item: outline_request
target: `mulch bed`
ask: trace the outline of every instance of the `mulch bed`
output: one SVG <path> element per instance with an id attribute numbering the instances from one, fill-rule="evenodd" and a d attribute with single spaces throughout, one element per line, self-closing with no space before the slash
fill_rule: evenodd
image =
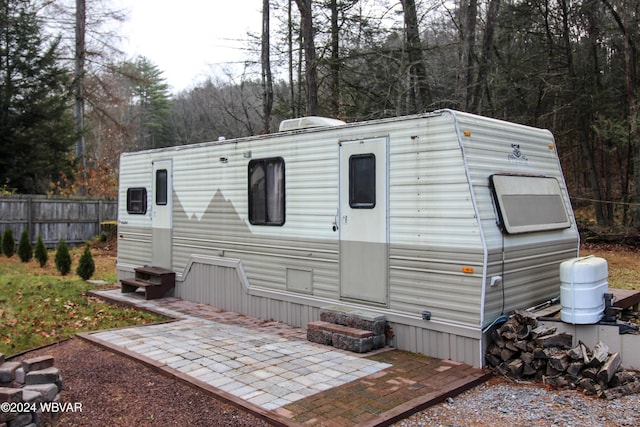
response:
<path id="1" fill-rule="evenodd" d="M 220 401 L 205 392 L 192 387 L 174 378 L 161 374 L 138 362 L 95 346 L 76 337 L 57 344 L 22 354 L 13 359 L 15 361 L 42 355 L 54 356 L 56 367 L 61 371 L 64 388 L 61 401 L 82 404 L 82 412 L 65 412 L 52 424 L 56 426 L 160 426 L 248 426 L 268 426 L 268 423 L 240 409 Z"/>

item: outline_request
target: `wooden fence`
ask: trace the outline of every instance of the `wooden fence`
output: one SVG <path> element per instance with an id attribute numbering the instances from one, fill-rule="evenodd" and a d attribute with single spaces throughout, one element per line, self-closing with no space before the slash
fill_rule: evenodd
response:
<path id="1" fill-rule="evenodd" d="M 1 195 L 0 200 L 0 233 L 4 233 L 4 229 L 11 228 L 17 243 L 23 230 L 28 229 L 30 239 L 34 244 L 40 234 L 47 247 L 55 247 L 60 239 L 64 239 L 69 245 L 77 245 L 100 234 L 100 223 L 108 221 L 115 221 L 117 217 L 117 200 L 99 200 L 83 198 L 70 198 L 29 195 Z"/>

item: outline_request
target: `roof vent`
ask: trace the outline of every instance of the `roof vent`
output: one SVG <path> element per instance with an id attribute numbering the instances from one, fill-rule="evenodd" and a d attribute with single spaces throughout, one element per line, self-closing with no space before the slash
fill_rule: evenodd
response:
<path id="1" fill-rule="evenodd" d="M 302 129 L 325 127 L 337 126 L 346 124 L 345 122 L 340 120 L 330 118 L 314 116 L 308 116 L 304 117 L 284 120 L 280 123 L 279 130 L 280 132 L 284 131 L 288 131 Z"/>

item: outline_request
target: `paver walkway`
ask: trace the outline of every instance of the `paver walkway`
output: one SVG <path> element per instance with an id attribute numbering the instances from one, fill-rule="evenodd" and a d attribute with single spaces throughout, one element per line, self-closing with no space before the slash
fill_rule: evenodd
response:
<path id="1" fill-rule="evenodd" d="M 147 301 L 135 294 L 123 294 L 118 290 L 93 292 L 95 296 L 115 302 L 129 304 L 166 315 L 177 321 L 81 334 L 83 338 L 131 357 L 212 393 L 220 398 L 245 409 L 277 425 L 322 425 L 327 426 L 386 425 L 462 391 L 491 377 L 488 372 L 458 363 L 395 350 L 359 355 L 306 341 L 306 331 L 277 322 L 261 320 L 197 303 L 174 298 Z"/>

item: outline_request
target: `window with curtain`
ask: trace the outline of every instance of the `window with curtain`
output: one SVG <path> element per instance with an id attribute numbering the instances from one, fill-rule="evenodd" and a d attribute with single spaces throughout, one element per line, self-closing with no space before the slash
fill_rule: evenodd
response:
<path id="1" fill-rule="evenodd" d="M 248 190 L 249 204 L 249 220 L 252 225 L 275 225 L 277 226 L 285 224 L 285 172 L 284 159 L 279 158 L 261 159 L 250 160 L 248 167 L 248 178 L 249 186 Z"/>
<path id="2" fill-rule="evenodd" d="M 142 187 L 138 188 L 127 188 L 127 212 L 130 214 L 145 214 L 147 211 L 147 193 L 146 188 Z"/>

